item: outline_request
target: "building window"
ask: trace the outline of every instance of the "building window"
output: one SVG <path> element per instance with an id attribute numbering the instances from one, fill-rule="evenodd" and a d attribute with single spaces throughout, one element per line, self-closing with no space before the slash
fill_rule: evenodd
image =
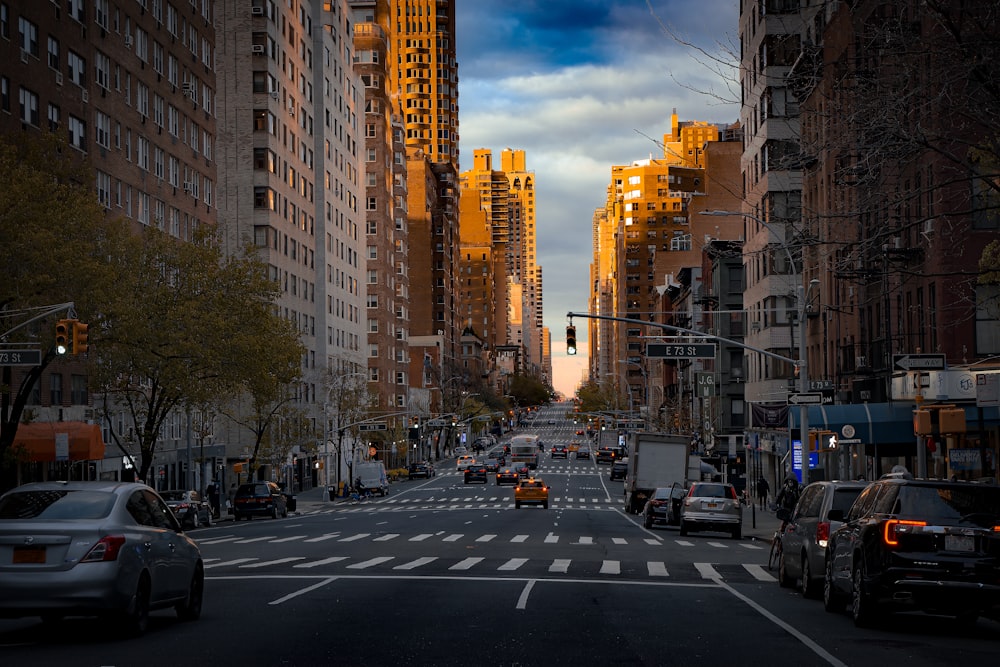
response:
<path id="1" fill-rule="evenodd" d="M 367 197 L 366 210 L 369 211 L 378 211 L 377 202 L 377 197 Z"/>
<path id="2" fill-rule="evenodd" d="M 62 374 L 54 373 L 50 375 L 49 389 L 50 395 L 50 405 L 55 406 L 63 405 L 62 404 L 63 399 Z"/>
<path id="3" fill-rule="evenodd" d="M 35 126 L 39 126 L 39 120 L 38 99 L 36 94 L 25 88 L 20 88 L 19 96 L 20 106 L 20 118 L 22 122 Z"/>
<path id="4" fill-rule="evenodd" d="M 58 71 L 60 67 L 59 48 L 59 43 L 57 39 L 49 35 L 48 40 L 48 63 L 49 67 Z"/>
<path id="5" fill-rule="evenodd" d="M 50 103 L 48 105 L 48 117 L 49 129 L 54 132 L 58 127 L 60 122 L 60 107 L 54 104 Z"/>
<path id="6" fill-rule="evenodd" d="M 36 25 L 22 16 L 19 20 L 19 37 L 21 49 L 31 55 L 37 58 L 39 54 L 38 37 L 38 29 Z"/>
<path id="7" fill-rule="evenodd" d="M 70 80 L 83 88 L 86 84 L 86 61 L 78 54 L 71 50 L 68 50 L 68 67 Z"/>

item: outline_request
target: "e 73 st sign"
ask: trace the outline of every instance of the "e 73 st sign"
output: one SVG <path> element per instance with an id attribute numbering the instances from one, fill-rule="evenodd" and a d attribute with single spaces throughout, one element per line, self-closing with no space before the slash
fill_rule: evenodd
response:
<path id="1" fill-rule="evenodd" d="M 41 354 L 40 350 L 21 349 L 0 349 L 0 366 L 36 366 L 41 364 Z"/>
<path id="2" fill-rule="evenodd" d="M 717 345 L 713 344 L 670 344 L 648 343 L 646 347 L 646 357 L 652 358 L 690 359 L 697 358 L 715 358 Z"/>

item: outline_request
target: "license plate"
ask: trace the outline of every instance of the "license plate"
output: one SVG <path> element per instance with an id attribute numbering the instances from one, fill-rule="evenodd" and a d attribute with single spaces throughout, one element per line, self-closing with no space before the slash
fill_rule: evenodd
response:
<path id="1" fill-rule="evenodd" d="M 945 548 L 947 551 L 960 552 L 973 552 L 975 549 L 974 537 L 970 536 L 950 535 L 945 535 Z"/>
<path id="2" fill-rule="evenodd" d="M 46 561 L 46 552 L 45 547 L 15 547 L 13 553 L 12 564 L 44 564 Z"/>
<path id="3" fill-rule="evenodd" d="M 703 502 L 703 509 L 716 510 L 722 508 L 722 503 L 716 502 Z"/>

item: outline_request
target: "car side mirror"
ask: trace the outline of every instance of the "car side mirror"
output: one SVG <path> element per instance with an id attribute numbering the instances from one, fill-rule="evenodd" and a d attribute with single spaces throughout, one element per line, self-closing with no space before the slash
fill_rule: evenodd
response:
<path id="1" fill-rule="evenodd" d="M 833 521 L 844 522 L 844 511 L 841 509 L 832 509 L 828 512 L 827 517 L 828 521 Z"/>

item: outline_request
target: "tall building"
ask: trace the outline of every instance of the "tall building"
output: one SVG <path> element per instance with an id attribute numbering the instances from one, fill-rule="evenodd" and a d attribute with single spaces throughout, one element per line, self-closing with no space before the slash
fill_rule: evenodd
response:
<path id="1" fill-rule="evenodd" d="M 219 187 L 220 221 L 230 253 L 249 243 L 255 246 L 282 290 L 276 306 L 283 316 L 295 322 L 306 350 L 302 383 L 296 392 L 296 403 L 310 414 L 322 431 L 330 375 L 367 373 L 365 225 L 361 166 L 364 88 L 352 62 L 353 35 L 346 1 L 293 0 L 286 2 L 255 0 L 249 4 L 228 3 L 219 5 L 216 63 L 222 85 L 218 92 L 218 124 L 225 129 L 216 145 L 222 178 Z M 233 455 L 248 445 L 247 434 L 235 430 L 227 435 Z"/>
<path id="2" fill-rule="evenodd" d="M 25 132 L 56 132 L 68 137 L 79 158 L 93 164 L 94 190 L 109 216 L 128 218 L 136 228 L 156 227 L 179 239 L 188 240 L 200 225 L 216 225 L 218 214 L 217 59 L 214 2 L 191 3 L 168 0 L 149 4 L 71 1 L 65 2 L 0 2 L 0 132 L 10 137 Z M 82 421 L 94 418 L 85 374 L 70 362 L 49 365 L 29 403 L 40 421 Z M 162 484 L 180 484 L 182 477 L 182 431 L 171 421 L 158 445 L 158 463 L 163 466 Z M 120 455 L 96 462 L 98 475 L 122 473 Z M 105 442 L 110 442 L 109 425 L 103 425 Z"/>

